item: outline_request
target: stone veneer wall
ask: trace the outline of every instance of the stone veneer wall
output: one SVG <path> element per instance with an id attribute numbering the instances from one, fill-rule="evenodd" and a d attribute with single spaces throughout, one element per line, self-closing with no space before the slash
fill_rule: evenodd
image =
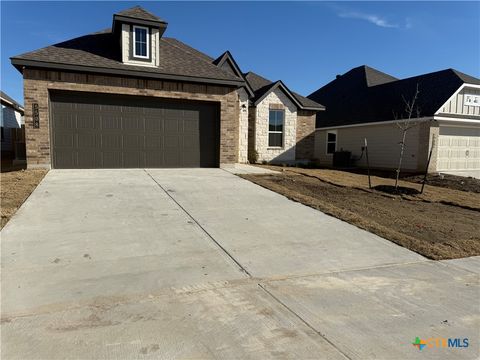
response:
<path id="1" fill-rule="evenodd" d="M 316 115 L 316 111 L 299 110 L 297 114 L 296 144 L 296 160 L 314 160 L 315 140 L 315 131 Z"/>
<path id="2" fill-rule="evenodd" d="M 243 163 L 247 163 L 248 159 L 247 157 L 248 149 L 248 120 L 249 114 L 248 99 L 248 95 L 246 91 L 242 88 L 238 90 L 239 102 L 239 155 L 238 162 Z"/>
<path id="3" fill-rule="evenodd" d="M 147 96 L 177 99 L 218 102 L 220 106 L 220 164 L 238 162 L 239 150 L 239 107 L 238 96 L 235 88 L 231 87 L 201 84 L 197 84 L 136 78 L 79 73 L 25 68 L 24 73 L 25 119 L 27 162 L 28 168 L 39 167 L 51 168 L 49 98 L 49 90 L 61 90 Z M 39 103 L 40 128 L 33 128 L 32 113 L 32 103 Z"/>
<path id="4" fill-rule="evenodd" d="M 295 161 L 295 148 L 297 135 L 296 133 L 297 109 L 293 102 L 287 97 L 281 89 L 277 88 L 266 96 L 256 107 L 255 136 L 255 148 L 258 153 L 258 161 L 287 162 L 291 162 Z M 268 146 L 268 138 L 269 110 L 271 106 L 276 107 L 279 105 L 283 105 L 285 111 L 284 120 L 284 143 L 282 148 Z"/>

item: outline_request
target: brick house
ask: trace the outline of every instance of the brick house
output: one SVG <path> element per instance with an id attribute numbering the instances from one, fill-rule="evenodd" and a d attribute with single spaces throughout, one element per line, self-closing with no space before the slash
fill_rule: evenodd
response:
<path id="1" fill-rule="evenodd" d="M 27 167 L 68 168 L 213 167 L 223 164 L 248 161 L 248 151 L 257 150 L 259 160 L 289 162 L 312 159 L 314 150 L 315 115 L 323 106 L 289 90 L 281 81 L 272 82 L 253 73 L 242 73 L 229 51 L 215 59 L 175 39 L 163 36 L 167 28 L 165 21 L 137 6 L 114 14 L 111 28 L 10 58 L 12 63 L 23 75 L 24 81 Z"/>

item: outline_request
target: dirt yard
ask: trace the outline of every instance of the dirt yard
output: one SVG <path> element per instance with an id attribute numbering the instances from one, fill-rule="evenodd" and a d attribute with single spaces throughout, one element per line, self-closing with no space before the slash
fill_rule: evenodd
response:
<path id="1" fill-rule="evenodd" d="M 427 178 L 427 183 L 434 186 L 447 188 L 478 193 L 480 193 L 480 179 L 476 179 L 471 177 L 464 177 L 446 174 L 436 175 L 431 174 Z M 421 184 L 423 181 L 423 176 L 411 176 L 403 179 L 407 181 Z"/>
<path id="2" fill-rule="evenodd" d="M 393 195 L 381 191 L 369 189 L 367 176 L 334 170 L 327 170 L 288 168 L 277 168 L 269 166 L 269 168 L 282 171 L 277 175 L 246 175 L 242 177 L 285 196 L 343 220 L 383 237 L 432 259 L 449 259 L 469 256 L 480 255 L 480 233 L 478 229 L 480 222 L 480 194 L 427 185 L 423 194 L 403 195 Z M 394 184 L 392 179 L 372 177 L 372 186 Z M 421 185 L 403 181 L 399 185 L 419 190 Z"/>
<path id="3" fill-rule="evenodd" d="M 5 225 L 35 188 L 43 178 L 47 172 L 47 170 L 22 170 L 18 171 L 14 171 L 2 173 L 0 174 L 1 188 L 1 227 L 2 229 Z"/>

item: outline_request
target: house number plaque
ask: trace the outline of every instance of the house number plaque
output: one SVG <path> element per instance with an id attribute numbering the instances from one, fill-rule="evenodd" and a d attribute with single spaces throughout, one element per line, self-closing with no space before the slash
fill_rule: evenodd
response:
<path id="1" fill-rule="evenodd" d="M 33 103 L 32 107 L 33 125 L 34 128 L 38 128 L 40 127 L 39 114 L 39 108 L 38 103 Z"/>

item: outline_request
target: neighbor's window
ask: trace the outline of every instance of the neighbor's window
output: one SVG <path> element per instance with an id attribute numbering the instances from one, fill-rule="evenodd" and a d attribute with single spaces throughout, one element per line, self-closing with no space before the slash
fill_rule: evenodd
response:
<path id="1" fill-rule="evenodd" d="M 327 154 L 332 154 L 336 151 L 337 143 L 337 132 L 335 131 L 327 131 L 327 137 L 326 150 Z"/>
<path id="2" fill-rule="evenodd" d="M 148 28 L 144 27 L 133 26 L 133 32 L 134 56 L 136 57 L 145 58 L 149 58 L 148 43 Z"/>
<path id="3" fill-rule="evenodd" d="M 282 147 L 283 145 L 284 118 L 284 110 L 269 110 L 269 130 L 268 147 Z"/>

